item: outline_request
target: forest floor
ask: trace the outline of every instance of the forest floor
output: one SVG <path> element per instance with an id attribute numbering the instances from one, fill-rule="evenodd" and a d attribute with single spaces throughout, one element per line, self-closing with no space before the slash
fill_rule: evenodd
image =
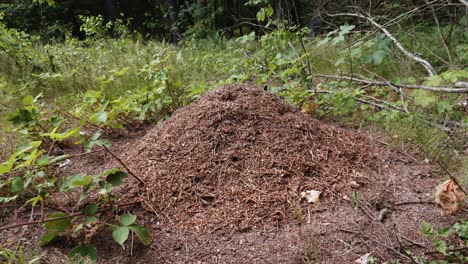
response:
<path id="1" fill-rule="evenodd" d="M 147 248 L 136 239 L 131 239 L 123 248 L 113 241 L 111 235 L 102 228 L 92 236 L 92 242 L 97 246 L 100 263 L 351 263 L 368 252 L 380 261 L 398 260 L 402 263 L 411 263 L 411 257 L 405 253 L 405 248 L 417 255 L 437 256 L 429 241 L 418 234 L 419 225 L 424 221 L 434 226 L 450 226 L 460 219 L 466 219 L 468 215 L 465 210 L 456 216 L 443 216 L 433 202 L 435 187 L 445 179 L 439 168 L 410 149 L 396 148 L 385 142 L 385 138 L 363 130 L 355 130 L 317 120 L 299 111 L 273 95 L 251 86 L 230 85 L 216 89 L 190 105 L 180 109 L 169 119 L 159 125 L 123 135 L 114 135 L 112 153 L 121 158 L 131 171 L 145 181 L 144 185 L 131 178 L 117 190 L 120 202 L 140 201 L 126 208 L 138 216 L 138 223 L 149 229 L 154 242 Z M 56 170 L 57 175 L 70 175 L 74 173 L 95 173 L 121 165 L 111 156 L 99 151 L 72 159 L 70 164 Z M 28 226 L 2 231 L 1 244 L 11 246 L 21 243 L 31 243 L 32 248 L 44 231 L 42 226 Z M 83 237 L 65 239 L 37 249 L 36 253 L 44 256 L 48 263 L 66 263 L 65 253 Z M 308 203 L 300 194 L 310 190 L 321 191 L 320 202 Z M 55 197 L 65 206 L 74 206 L 78 194 L 73 193 L 63 197 Z M 75 148 L 63 148 L 65 153 L 73 154 L 82 151 Z M 19 217 L 27 219 L 34 214 L 25 210 Z M 12 215 L 9 220 L 16 221 Z"/>

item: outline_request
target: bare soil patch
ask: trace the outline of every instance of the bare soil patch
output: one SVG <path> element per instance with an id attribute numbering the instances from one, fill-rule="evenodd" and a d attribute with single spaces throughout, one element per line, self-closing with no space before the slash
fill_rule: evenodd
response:
<path id="1" fill-rule="evenodd" d="M 380 260 L 400 259 L 404 263 L 411 260 L 401 252 L 407 248 L 418 254 L 431 251 L 430 244 L 416 233 L 422 220 L 437 226 L 450 226 L 459 219 L 466 219 L 466 210 L 457 216 L 441 216 L 432 201 L 433 190 L 442 179 L 437 170 L 416 154 L 386 146 L 363 131 L 355 131 L 313 119 L 273 95 L 252 86 L 228 85 L 210 92 L 194 103 L 177 111 L 171 118 L 142 135 L 115 140 L 113 151 L 147 184 L 143 187 L 131 178 L 119 191 L 127 201 L 142 199 L 141 207 L 129 208 L 138 214 L 141 223 L 151 230 L 154 241 L 148 249 L 135 241 L 130 250 L 122 250 L 112 239 L 108 231 L 94 237 L 102 263 L 350 263 L 369 251 Z M 90 173 L 120 165 L 109 156 L 96 153 L 74 162 L 62 175 L 77 171 Z M 49 257 L 51 262 L 60 262 L 60 254 L 70 248 L 74 241 L 62 244 L 59 251 L 50 246 L 38 250 Z M 317 190 L 322 192 L 320 205 L 309 204 L 300 197 L 300 193 L 307 190 Z M 12 245 L 17 242 L 14 237 L 23 232 L 22 228 L 3 232 L 1 241 Z M 21 236 L 35 242 L 42 229 L 29 227 Z"/>

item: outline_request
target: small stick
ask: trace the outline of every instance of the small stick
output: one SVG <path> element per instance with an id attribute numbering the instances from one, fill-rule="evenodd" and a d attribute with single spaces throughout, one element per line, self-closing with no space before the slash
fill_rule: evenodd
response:
<path id="1" fill-rule="evenodd" d="M 407 205 L 414 204 L 434 204 L 434 202 L 430 201 L 409 201 L 405 202 L 400 202 L 392 204 L 395 206 Z"/>
<path id="2" fill-rule="evenodd" d="M 465 247 L 461 247 L 452 249 L 448 249 L 447 252 L 452 252 L 461 251 L 468 250 L 468 246 L 463 246 Z M 442 254 L 438 251 L 432 251 L 428 252 L 424 252 L 425 255 L 436 254 Z"/>
<path id="3" fill-rule="evenodd" d="M 121 159 L 114 154 L 104 145 L 101 146 L 107 151 L 105 152 L 107 152 L 114 158 L 127 170 L 129 174 L 139 181 L 141 183 L 144 185 L 145 185 L 145 182 L 131 171 L 125 164 Z"/>

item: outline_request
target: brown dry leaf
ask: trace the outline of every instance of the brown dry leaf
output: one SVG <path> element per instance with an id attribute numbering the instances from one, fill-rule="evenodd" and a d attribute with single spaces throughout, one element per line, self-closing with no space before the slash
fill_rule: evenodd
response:
<path id="1" fill-rule="evenodd" d="M 313 203 L 315 204 L 319 202 L 319 198 L 321 193 L 321 191 L 311 190 L 309 190 L 301 193 L 301 197 L 306 199 L 308 203 Z"/>
<path id="2" fill-rule="evenodd" d="M 450 179 L 439 185 L 436 189 L 436 197 L 435 201 L 438 206 L 442 209 L 443 215 L 447 215 L 454 214 L 463 208 L 463 203 L 465 194 L 462 189 L 454 179 Z"/>

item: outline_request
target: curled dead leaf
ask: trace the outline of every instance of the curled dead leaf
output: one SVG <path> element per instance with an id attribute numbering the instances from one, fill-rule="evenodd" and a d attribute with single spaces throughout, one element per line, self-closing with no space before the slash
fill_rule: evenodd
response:
<path id="1" fill-rule="evenodd" d="M 362 255 L 360 258 L 355 260 L 355 263 L 362 264 L 367 264 L 371 261 L 370 260 L 371 253 L 367 253 L 367 254 Z"/>
<path id="2" fill-rule="evenodd" d="M 447 215 L 454 214 L 462 209 L 464 200 L 465 194 L 462 189 L 454 179 L 450 179 L 440 184 L 436 189 L 436 195 L 435 202 L 442 210 L 443 215 Z"/>
<path id="3" fill-rule="evenodd" d="M 301 197 L 306 199 L 308 203 L 317 203 L 319 202 L 319 198 L 321 193 L 320 191 L 313 190 L 309 190 L 301 193 Z"/>

